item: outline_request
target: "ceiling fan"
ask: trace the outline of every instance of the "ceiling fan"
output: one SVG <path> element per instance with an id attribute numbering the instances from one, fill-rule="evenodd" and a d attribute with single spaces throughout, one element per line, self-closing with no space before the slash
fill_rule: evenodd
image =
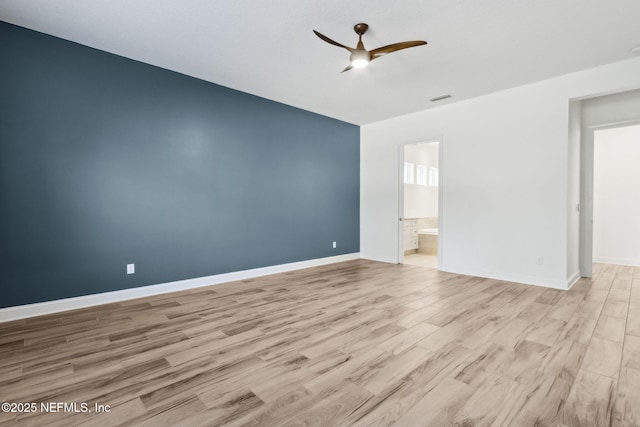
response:
<path id="1" fill-rule="evenodd" d="M 313 29 L 313 31 L 319 38 L 328 43 L 346 49 L 351 53 L 350 58 L 350 63 L 342 72 L 348 71 L 353 68 L 363 68 L 367 66 L 369 62 L 387 54 L 400 50 L 427 44 L 425 41 L 409 41 L 392 44 L 368 51 L 364 47 L 362 40 L 362 36 L 367 30 L 369 26 L 365 23 L 359 23 L 354 26 L 354 30 L 359 37 L 357 45 L 355 49 L 344 45 L 333 40 Z"/>

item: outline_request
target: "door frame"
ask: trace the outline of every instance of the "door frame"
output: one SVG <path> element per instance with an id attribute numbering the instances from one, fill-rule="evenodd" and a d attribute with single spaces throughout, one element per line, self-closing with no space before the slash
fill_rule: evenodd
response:
<path id="1" fill-rule="evenodd" d="M 581 160 L 580 166 L 581 172 L 580 200 L 579 243 L 579 265 L 580 277 L 592 278 L 593 251 L 593 198 L 594 164 L 594 152 L 595 132 L 601 130 L 640 125 L 640 119 L 627 120 L 582 127 L 580 142 Z"/>
<path id="2" fill-rule="evenodd" d="M 444 137 L 432 137 L 430 138 L 424 138 L 416 141 L 403 143 L 398 146 L 398 160 L 397 164 L 398 168 L 397 172 L 398 198 L 397 232 L 398 236 L 397 263 L 404 264 L 404 150 L 406 146 L 434 143 L 439 143 L 438 148 L 438 244 L 437 267 L 440 271 L 443 264 L 443 231 L 444 227 L 443 220 L 443 174 L 442 170 L 443 162 Z"/>

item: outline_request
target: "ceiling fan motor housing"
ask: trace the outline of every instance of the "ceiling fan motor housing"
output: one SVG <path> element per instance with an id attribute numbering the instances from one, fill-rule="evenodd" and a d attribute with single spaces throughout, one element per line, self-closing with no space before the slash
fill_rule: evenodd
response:
<path id="1" fill-rule="evenodd" d="M 361 36 L 362 35 L 368 30 L 368 24 L 364 23 L 359 23 L 354 26 L 354 30 L 356 33 L 357 34 Z"/>

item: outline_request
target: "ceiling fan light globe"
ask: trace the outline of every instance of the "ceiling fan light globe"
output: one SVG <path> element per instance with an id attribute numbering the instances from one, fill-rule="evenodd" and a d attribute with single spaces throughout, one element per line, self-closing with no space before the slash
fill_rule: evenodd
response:
<path id="1" fill-rule="evenodd" d="M 360 69 L 364 68 L 368 65 L 369 61 L 366 59 L 362 58 L 358 58 L 351 61 L 351 66 L 352 64 L 353 68 Z"/>
<path id="2" fill-rule="evenodd" d="M 353 68 L 359 69 L 364 68 L 367 66 L 371 59 L 369 52 L 363 49 L 361 51 L 360 49 L 353 52 L 350 56 L 350 63 Z"/>

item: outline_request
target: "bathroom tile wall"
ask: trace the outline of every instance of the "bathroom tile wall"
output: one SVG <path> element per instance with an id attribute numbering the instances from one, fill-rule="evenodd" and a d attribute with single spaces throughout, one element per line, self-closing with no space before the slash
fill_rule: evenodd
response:
<path id="1" fill-rule="evenodd" d="M 422 218 L 418 218 L 418 227 L 419 229 L 428 228 L 438 228 L 438 217 L 426 217 Z"/>

